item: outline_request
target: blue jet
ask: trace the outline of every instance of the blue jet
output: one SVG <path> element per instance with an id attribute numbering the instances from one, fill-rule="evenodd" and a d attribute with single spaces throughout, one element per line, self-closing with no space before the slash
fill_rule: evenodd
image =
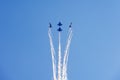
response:
<path id="1" fill-rule="evenodd" d="M 52 26 L 50 22 L 49 24 L 49 28 L 52 28 Z"/>
<path id="2" fill-rule="evenodd" d="M 62 23 L 60 22 L 56 25 L 61 26 L 62 26 Z"/>
<path id="3" fill-rule="evenodd" d="M 60 28 L 60 27 L 56 30 L 60 32 L 63 30 Z"/>
<path id="4" fill-rule="evenodd" d="M 70 29 L 72 26 L 72 21 L 69 26 Z"/>

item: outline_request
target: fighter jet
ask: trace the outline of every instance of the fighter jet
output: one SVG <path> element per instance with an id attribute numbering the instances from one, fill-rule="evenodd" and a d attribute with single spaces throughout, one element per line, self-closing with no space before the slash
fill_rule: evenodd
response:
<path id="1" fill-rule="evenodd" d="M 50 22 L 49 24 L 49 28 L 52 28 L 52 26 Z"/>
<path id="2" fill-rule="evenodd" d="M 56 30 L 60 32 L 63 30 L 60 28 L 60 27 Z"/>
<path id="3" fill-rule="evenodd" d="M 56 25 L 61 26 L 62 26 L 62 23 L 60 22 Z"/>
<path id="4" fill-rule="evenodd" d="M 72 21 L 69 26 L 70 29 L 72 26 Z"/>

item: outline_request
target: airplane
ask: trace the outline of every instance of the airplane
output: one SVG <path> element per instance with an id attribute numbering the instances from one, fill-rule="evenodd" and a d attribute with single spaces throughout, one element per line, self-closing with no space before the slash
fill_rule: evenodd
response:
<path id="1" fill-rule="evenodd" d="M 60 28 L 60 27 L 56 30 L 60 32 L 63 30 Z"/>
<path id="2" fill-rule="evenodd" d="M 62 26 L 62 23 L 60 22 L 56 25 L 61 26 Z"/>
<path id="3" fill-rule="evenodd" d="M 50 22 L 49 24 L 49 28 L 52 28 L 52 26 Z"/>
<path id="4" fill-rule="evenodd" d="M 70 29 L 72 26 L 72 21 L 69 26 Z"/>

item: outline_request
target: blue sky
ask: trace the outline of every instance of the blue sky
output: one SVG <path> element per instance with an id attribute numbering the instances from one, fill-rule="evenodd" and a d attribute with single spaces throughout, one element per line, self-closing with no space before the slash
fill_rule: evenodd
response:
<path id="1" fill-rule="evenodd" d="M 70 22 L 73 22 L 73 37 L 70 49 L 70 53 L 68 65 L 68 79 L 71 80 L 120 80 L 120 0 L 56 0 L 10 0 L 1 0 L 0 3 L 0 80 L 52 80 L 52 69 L 50 49 L 49 42 L 48 33 L 47 35 L 48 27 L 48 23 L 50 22 L 54 25 L 53 29 L 53 33 L 57 35 L 56 25 L 60 20 L 63 24 L 64 28 L 63 34 Z M 65 40 L 65 35 L 64 33 L 62 39 Z M 57 48 L 57 46 L 54 47 Z"/>

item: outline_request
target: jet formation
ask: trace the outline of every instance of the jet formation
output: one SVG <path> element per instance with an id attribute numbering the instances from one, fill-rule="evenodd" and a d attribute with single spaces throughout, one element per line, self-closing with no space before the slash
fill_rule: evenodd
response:
<path id="1" fill-rule="evenodd" d="M 63 31 L 62 30 L 61 26 L 64 25 L 60 22 L 57 24 L 59 28 L 56 30 L 59 32 Z M 50 22 L 49 24 L 49 28 L 52 28 L 52 24 Z M 72 26 L 72 23 L 70 23 L 69 28 L 73 27 Z"/>

